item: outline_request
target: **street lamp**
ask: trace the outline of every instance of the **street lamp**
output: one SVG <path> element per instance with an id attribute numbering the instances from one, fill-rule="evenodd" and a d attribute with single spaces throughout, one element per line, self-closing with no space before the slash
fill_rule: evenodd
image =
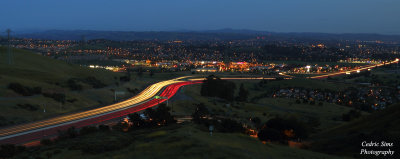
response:
<path id="1" fill-rule="evenodd" d="M 311 66 L 309 65 L 306 66 L 306 67 L 308 74 L 310 71 Z"/>

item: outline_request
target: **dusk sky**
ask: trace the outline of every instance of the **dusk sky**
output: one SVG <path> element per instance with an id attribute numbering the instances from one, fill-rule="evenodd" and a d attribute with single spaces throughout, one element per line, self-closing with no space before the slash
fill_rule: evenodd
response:
<path id="1" fill-rule="evenodd" d="M 78 29 L 93 30 L 151 31 L 198 30 L 210 30 L 226 28 L 281 32 L 315 32 L 338 33 L 367 33 L 400 34 L 400 0 L 140 0 L 19 0 L 2 0 L 0 12 L 0 29 L 4 30 L 8 28 L 19 31 L 28 30 L 46 30 L 53 29 L 74 30 Z"/>

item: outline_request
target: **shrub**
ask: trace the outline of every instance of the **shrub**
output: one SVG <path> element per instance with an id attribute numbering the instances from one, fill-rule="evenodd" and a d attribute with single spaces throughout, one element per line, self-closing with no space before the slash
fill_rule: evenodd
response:
<path id="1" fill-rule="evenodd" d="M 2 116 L 0 116 L 0 126 L 4 126 L 8 124 L 9 124 L 9 123 L 6 118 L 5 118 Z"/>
<path id="2" fill-rule="evenodd" d="M 244 132 L 244 128 L 243 128 L 242 124 L 234 120 L 230 119 L 222 119 L 219 128 L 218 126 L 219 130 L 219 131 L 224 132 L 232 133 L 239 132 Z"/>
<path id="3" fill-rule="evenodd" d="M 24 86 L 18 83 L 11 83 L 8 85 L 8 89 L 10 89 L 17 93 L 22 95 L 25 96 L 31 96 L 35 94 L 40 94 L 42 91 L 41 87 L 34 87 L 32 88 Z"/>
<path id="4" fill-rule="evenodd" d="M 121 76 L 120 79 L 121 82 L 129 82 L 130 81 L 130 77 L 128 76 Z"/>
<path id="5" fill-rule="evenodd" d="M 146 126 L 146 124 L 144 120 L 145 119 L 142 119 L 138 113 L 132 113 L 134 114 L 129 114 L 128 116 L 130 121 L 132 124 L 132 128 L 141 128 Z"/>
<path id="6" fill-rule="evenodd" d="M 106 86 L 107 85 L 103 83 L 99 80 L 92 76 L 88 77 L 83 81 L 86 83 L 90 85 L 94 88 L 102 88 Z"/>
<path id="7" fill-rule="evenodd" d="M 259 135 L 264 136 L 258 139 L 265 141 L 271 140 L 272 141 L 277 141 L 281 140 L 283 143 L 283 140 L 304 139 L 308 137 L 310 131 L 305 123 L 299 121 L 295 118 L 284 119 L 279 117 L 274 117 L 276 118 L 271 119 L 266 123 L 264 125 L 262 129 L 260 130 Z M 272 134 L 262 134 L 263 133 L 271 133 L 275 136 L 268 137 L 268 136 Z M 275 135 L 276 131 L 280 133 L 280 135 Z M 270 130 L 268 129 L 274 129 L 274 131 Z"/>
<path id="8" fill-rule="evenodd" d="M 234 83 L 230 81 L 222 80 L 219 78 L 213 75 L 209 75 L 204 81 L 201 86 L 201 94 L 202 96 L 217 97 L 225 99 L 229 101 L 233 101 L 234 99 L 234 94 L 236 87 L 235 83 Z"/>
<path id="9" fill-rule="evenodd" d="M 238 95 L 237 100 L 240 101 L 247 101 L 247 99 L 249 95 L 249 91 L 246 89 L 244 87 L 243 82 L 240 86 Z"/>
<path id="10" fill-rule="evenodd" d="M 137 88 L 131 89 L 132 88 L 127 88 L 127 91 L 131 93 L 132 94 L 137 94 L 139 91 Z"/>
<path id="11" fill-rule="evenodd" d="M 73 102 L 79 101 L 75 98 L 71 99 L 65 100 L 70 103 L 75 103 Z"/>
<path id="12" fill-rule="evenodd" d="M 99 130 L 95 127 L 93 126 L 86 126 L 82 128 L 81 128 L 79 132 L 80 135 L 84 135 L 96 132 Z"/>
<path id="13" fill-rule="evenodd" d="M 67 81 L 67 85 L 71 90 L 78 91 L 79 91 L 83 89 L 83 86 L 77 83 L 78 82 L 74 79 L 70 79 Z"/>
<path id="14" fill-rule="evenodd" d="M 66 101 L 66 95 L 63 93 L 43 93 L 43 96 L 54 99 L 55 100 L 59 102 L 64 104 Z"/>
<path id="15" fill-rule="evenodd" d="M 209 116 L 210 114 L 209 110 L 206 107 L 203 103 L 199 103 L 201 104 L 194 104 L 195 108 L 196 106 L 195 111 L 192 115 L 192 119 L 195 123 L 199 124 L 204 123 L 205 118 Z"/>
<path id="16" fill-rule="evenodd" d="M 251 117 L 251 121 L 255 124 L 257 125 L 261 124 L 261 119 L 257 117 L 253 117 L 252 119 Z"/>
<path id="17" fill-rule="evenodd" d="M 41 145 L 48 145 L 52 144 L 52 141 L 49 139 L 42 139 L 40 142 Z"/>
<path id="18" fill-rule="evenodd" d="M 262 141 L 282 141 L 284 140 L 284 136 L 283 135 L 279 130 L 270 128 L 263 128 L 265 129 L 261 129 L 258 133 L 258 138 Z"/>
<path id="19" fill-rule="evenodd" d="M 69 128 L 65 131 L 58 131 L 59 135 L 58 134 L 58 139 L 62 139 L 73 138 L 77 137 L 78 134 L 76 129 L 74 128 L 76 127 L 71 127 Z"/>
<path id="20" fill-rule="evenodd" d="M 37 111 L 38 110 L 40 106 L 39 105 L 25 104 L 17 104 L 17 107 L 23 109 L 25 109 L 31 111 Z"/>
<path id="21" fill-rule="evenodd" d="M 171 115 L 169 111 L 170 109 L 165 105 L 167 104 L 161 104 L 157 107 L 158 108 L 154 110 L 150 108 L 145 110 L 144 114 L 150 119 L 150 118 L 152 119 L 149 124 L 152 126 L 161 125 L 168 125 L 174 123 L 176 123 L 176 121 L 172 115 Z"/>
<path id="22" fill-rule="evenodd" d="M 107 125 L 99 125 L 98 129 L 101 131 L 109 131 L 110 129 L 111 128 Z"/>
<path id="23" fill-rule="evenodd" d="M 124 122 L 120 122 L 112 126 L 112 129 L 118 131 L 125 132 L 123 131 L 128 130 L 129 126 L 128 123 Z"/>

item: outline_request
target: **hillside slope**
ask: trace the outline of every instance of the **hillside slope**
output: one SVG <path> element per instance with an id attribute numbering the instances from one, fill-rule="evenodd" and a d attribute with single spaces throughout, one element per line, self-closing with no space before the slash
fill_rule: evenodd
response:
<path id="1" fill-rule="evenodd" d="M 312 149 L 317 151 L 337 154 L 353 156 L 360 157 L 359 154 L 362 148 L 361 143 L 364 141 L 371 142 L 377 142 L 381 143 L 383 141 L 387 142 L 394 143 L 394 147 L 389 148 L 395 151 L 395 155 L 399 158 L 400 130 L 400 104 L 396 104 L 391 106 L 387 109 L 380 112 L 377 112 L 354 121 L 332 129 L 323 132 L 313 137 L 314 142 L 312 145 Z M 387 148 L 383 148 L 380 150 L 385 150 L 389 149 L 388 147 Z M 374 149 L 373 147 L 368 149 Z"/>
<path id="2" fill-rule="evenodd" d="M 88 68 L 70 64 L 34 53 L 29 51 L 17 49 L 12 49 L 13 57 L 12 64 L 8 63 L 7 49 L 0 46 L 0 126 L 32 121 L 41 119 L 59 114 L 80 110 L 88 107 L 99 106 L 112 102 L 113 98 L 113 93 L 108 89 L 118 81 L 120 74 L 105 70 Z M 11 82 L 22 87 L 23 91 L 30 90 L 36 87 L 40 89 L 39 92 L 27 94 L 19 93 L 9 88 Z M 83 88 L 79 90 L 72 90 L 68 84 L 69 79 L 75 80 L 75 85 L 79 85 Z M 64 102 L 58 101 L 51 96 L 55 94 L 61 94 L 61 100 L 65 94 Z M 44 113 L 44 108 L 47 111 Z M 94 86 L 99 88 L 93 88 Z"/>
<path id="3" fill-rule="evenodd" d="M 34 80 L 34 81 L 52 83 L 50 82 L 55 82 L 58 80 L 64 80 L 73 77 L 81 77 L 94 76 L 109 83 L 115 73 L 105 70 L 95 70 L 84 67 L 81 67 L 77 65 L 68 64 L 62 61 L 57 60 L 34 53 L 29 51 L 17 49 L 13 49 L 12 54 L 13 52 L 13 62 L 10 66 L 8 63 L 7 49 L 4 47 L 0 47 L 0 71 L 1 75 L 14 78 Z"/>
<path id="4" fill-rule="evenodd" d="M 46 156 L 50 156 L 55 159 L 80 158 L 90 159 L 103 158 L 162 158 L 166 159 L 191 158 L 238 158 L 243 159 L 247 158 L 258 159 L 322 159 L 329 159 L 344 158 L 290 147 L 276 144 L 264 144 L 257 139 L 243 134 L 231 133 L 213 133 L 212 137 L 207 130 L 203 130 L 197 125 L 189 123 L 179 125 L 178 124 L 160 128 L 156 128 L 137 130 L 130 132 L 120 132 L 114 131 L 102 132 L 98 132 L 71 139 L 62 140 L 47 146 L 38 147 L 27 153 L 21 153 L 15 158 L 23 158 L 27 156 L 46 158 Z"/>

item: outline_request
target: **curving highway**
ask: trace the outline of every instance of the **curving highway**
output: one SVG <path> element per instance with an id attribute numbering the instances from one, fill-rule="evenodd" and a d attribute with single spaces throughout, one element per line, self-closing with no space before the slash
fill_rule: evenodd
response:
<path id="1" fill-rule="evenodd" d="M 65 130 L 68 128 L 73 126 L 77 128 L 94 124 L 120 117 L 152 107 L 168 99 L 154 99 L 154 96 L 158 95 L 169 98 L 173 96 L 181 86 L 187 85 L 201 83 L 204 78 L 190 78 L 193 76 L 185 76 L 170 80 L 159 82 L 152 85 L 143 90 L 141 93 L 131 98 L 121 102 L 99 108 L 77 113 L 57 117 L 41 121 L 24 124 L 2 129 L 0 129 L 0 144 L 8 143 L 19 144 L 34 140 L 40 139 L 45 136 L 56 136 L 59 130 Z M 326 78 L 330 76 L 336 76 L 370 69 L 390 64 L 398 63 L 399 59 L 389 62 L 373 65 L 364 66 L 360 68 L 344 72 L 339 72 L 310 77 L 312 79 L 319 79 Z M 228 77 L 226 78 L 220 78 L 226 80 L 251 80 L 274 79 L 276 78 L 252 77 Z M 284 78 L 288 80 L 293 78 Z"/>
<path id="2" fill-rule="evenodd" d="M 160 82 L 152 85 L 148 87 L 136 96 L 122 102 L 103 107 L 90 110 L 73 114 L 61 116 L 41 121 L 24 124 L 2 129 L 0 129 L 0 140 L 2 140 L 13 137 L 42 130 L 46 128 L 51 128 L 55 126 L 59 126 L 64 124 L 69 124 L 72 122 L 79 121 L 96 117 L 117 111 L 123 110 L 132 107 L 139 106 L 139 105 L 149 101 L 166 86 L 178 83 L 182 83 L 181 79 L 187 78 L 190 76 L 185 76 L 169 80 Z"/>

